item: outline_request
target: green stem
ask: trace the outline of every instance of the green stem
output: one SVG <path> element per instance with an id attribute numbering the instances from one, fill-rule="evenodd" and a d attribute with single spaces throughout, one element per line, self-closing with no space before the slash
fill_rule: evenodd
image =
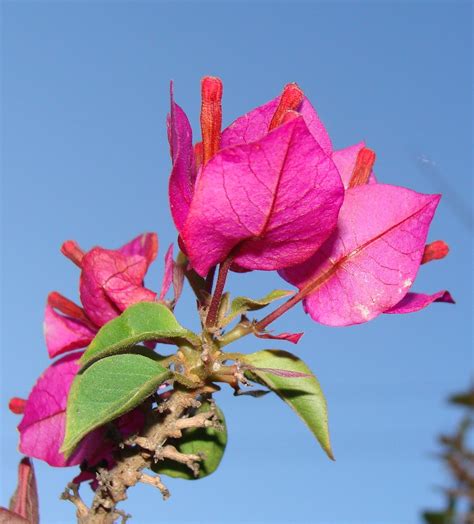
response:
<path id="1" fill-rule="evenodd" d="M 218 344 L 220 348 L 221 348 L 249 334 L 253 331 L 249 324 L 237 324 L 234 328 L 225 334 L 218 340 Z"/>

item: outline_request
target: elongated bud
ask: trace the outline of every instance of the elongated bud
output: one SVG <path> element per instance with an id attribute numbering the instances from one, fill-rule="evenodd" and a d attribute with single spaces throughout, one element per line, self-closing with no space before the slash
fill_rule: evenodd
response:
<path id="1" fill-rule="evenodd" d="M 216 77 L 203 77 L 201 84 L 201 95 L 202 99 L 200 120 L 201 124 L 203 155 L 203 163 L 207 163 L 218 151 L 220 146 L 222 119 L 222 103 L 223 85 L 221 80 Z"/>
<path id="2" fill-rule="evenodd" d="M 194 152 L 195 164 L 196 174 L 199 169 L 203 163 L 203 153 L 204 155 L 203 148 L 203 142 L 199 142 L 194 145 Z"/>
<path id="3" fill-rule="evenodd" d="M 8 406 L 11 412 L 15 414 L 19 415 L 24 413 L 25 406 L 26 404 L 26 400 L 21 398 L 15 397 L 14 397 L 10 399 Z"/>
<path id="4" fill-rule="evenodd" d="M 289 83 L 284 88 L 278 106 L 269 125 L 269 131 L 270 131 L 282 124 L 286 113 L 289 111 L 293 111 L 297 110 L 304 98 L 304 94 L 303 92 L 296 83 Z"/>
<path id="5" fill-rule="evenodd" d="M 70 240 L 63 243 L 61 247 L 61 252 L 75 264 L 79 267 L 83 266 L 82 265 L 82 260 L 84 256 L 84 252 L 75 241 Z"/>
<path id="6" fill-rule="evenodd" d="M 91 323 L 86 314 L 84 310 L 76 304 L 59 293 L 55 291 L 48 294 L 47 304 L 56 309 L 65 315 L 81 321 L 89 325 Z"/>
<path id="7" fill-rule="evenodd" d="M 348 187 L 352 188 L 357 186 L 366 184 L 368 181 L 374 165 L 376 157 L 375 152 L 370 149 L 366 148 L 362 148 L 359 152 L 357 157 L 356 164 L 353 171 Z"/>
<path id="8" fill-rule="evenodd" d="M 441 240 L 437 240 L 426 245 L 424 251 L 422 259 L 421 264 L 424 264 L 434 260 L 438 260 L 442 259 L 448 255 L 449 251 L 449 246 L 445 242 Z"/>

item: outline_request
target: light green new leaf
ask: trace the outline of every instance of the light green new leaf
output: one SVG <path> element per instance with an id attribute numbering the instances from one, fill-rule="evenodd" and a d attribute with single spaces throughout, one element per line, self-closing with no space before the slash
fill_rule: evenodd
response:
<path id="1" fill-rule="evenodd" d="M 66 457 L 70 456 L 81 439 L 93 430 L 111 421 L 135 408 L 156 391 L 158 387 L 172 375 L 171 371 L 159 364 L 156 360 L 137 354 L 122 354 L 101 359 L 76 376 L 71 387 L 68 398 L 65 437 L 61 451 Z"/>
<path id="2" fill-rule="evenodd" d="M 285 297 L 291 295 L 293 291 L 283 290 L 274 290 L 261 299 L 254 299 L 247 297 L 237 297 L 232 301 L 229 313 L 224 320 L 222 324 L 223 326 L 228 324 L 238 316 L 244 314 L 248 311 L 255 311 L 263 308 L 275 301 Z"/>
<path id="3" fill-rule="evenodd" d="M 159 462 L 153 466 L 153 470 L 159 474 L 164 474 L 176 478 L 180 478 L 188 480 L 195 480 L 208 476 L 216 470 L 220 463 L 224 453 L 227 442 L 227 432 L 224 415 L 221 410 L 217 406 L 217 411 L 219 419 L 225 431 L 220 431 L 214 428 L 200 428 L 184 430 L 182 438 L 176 441 L 176 448 L 181 452 L 187 454 L 195 454 L 202 453 L 204 457 L 200 463 L 200 467 L 198 477 L 194 477 L 193 473 L 187 466 L 167 459 Z M 209 402 L 203 402 L 197 413 L 206 412 L 211 408 Z"/>
<path id="4" fill-rule="evenodd" d="M 302 360 L 288 352 L 277 350 L 265 350 L 247 355 L 241 355 L 240 359 L 242 363 L 258 368 L 267 368 L 268 371 L 253 369 L 244 373 L 248 378 L 265 385 L 279 395 L 300 417 L 306 424 L 315 436 L 324 450 L 330 458 L 334 459 L 331 448 L 329 435 L 327 409 L 326 401 L 318 381 L 311 371 Z M 271 369 L 311 375 L 307 377 L 288 377 L 270 372 Z"/>
<path id="5" fill-rule="evenodd" d="M 142 302 L 129 307 L 118 317 L 110 321 L 101 328 L 79 362 L 84 366 L 104 357 L 121 352 L 139 342 L 157 340 L 179 344 L 185 342 L 195 345 L 200 343 L 198 336 L 180 325 L 173 314 L 164 304 L 151 302 Z"/>

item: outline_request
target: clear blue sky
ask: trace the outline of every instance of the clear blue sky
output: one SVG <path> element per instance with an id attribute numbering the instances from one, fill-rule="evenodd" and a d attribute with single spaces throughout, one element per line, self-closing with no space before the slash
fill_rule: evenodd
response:
<path id="1" fill-rule="evenodd" d="M 382 317 L 366 325 L 349 328 L 328 328 L 315 324 L 298 308 L 274 326 L 280 330 L 304 330 L 306 334 L 297 347 L 287 348 L 300 354 L 319 377 L 328 399 L 333 446 L 337 462 L 328 461 L 307 430 L 276 397 L 234 399 L 228 392 L 220 396 L 231 436 L 219 472 L 201 482 L 169 481 L 172 498 L 163 504 L 158 493 L 146 485 L 132 491 L 125 507 L 138 522 L 396 524 L 416 524 L 421 509 L 442 502 L 434 487 L 444 481 L 442 469 L 433 458 L 436 433 L 450 429 L 460 414 L 445 405 L 445 396 L 467 385 L 472 365 L 472 257 L 469 209 L 472 193 L 472 42 L 471 38 L 472 8 L 471 2 L 213 2 L 88 2 L 79 0 L 56 2 L 3 1 L 2 97 L 3 153 L 2 223 L 1 480 L 0 504 L 6 504 L 14 485 L 18 459 L 16 425 L 20 420 L 6 411 L 7 400 L 14 395 L 25 396 L 48 361 L 42 335 L 42 319 L 46 294 L 53 289 L 77 299 L 78 271 L 58 252 L 62 241 L 74 237 L 84 248 L 96 244 L 114 248 L 142 231 L 158 231 L 162 254 L 175 235 L 167 204 L 168 152 L 165 127 L 169 80 L 174 78 L 177 101 L 186 109 L 197 131 L 200 77 L 207 74 L 220 75 L 225 82 L 224 123 L 276 95 L 287 81 L 297 81 L 316 106 L 338 148 L 364 139 L 378 154 L 376 172 L 380 180 L 429 193 L 445 192 L 429 237 L 446 239 L 453 249 L 447 260 L 422 267 L 415 289 L 430 293 L 447 287 L 458 301 L 456 306 L 437 304 L 418 314 Z M 73 522 L 73 508 L 57 498 L 74 471 L 53 469 L 36 462 L 43 524 Z M 244 290 L 255 297 L 283 284 L 274 273 L 242 276 Z M 176 309 L 184 325 L 197 326 L 189 294 Z M 151 288 L 158 288 L 163 266 L 161 255 L 146 281 Z M 240 346 L 244 352 L 270 346 L 262 341 L 245 339 Z M 423 154 L 430 164 L 415 160 Z"/>

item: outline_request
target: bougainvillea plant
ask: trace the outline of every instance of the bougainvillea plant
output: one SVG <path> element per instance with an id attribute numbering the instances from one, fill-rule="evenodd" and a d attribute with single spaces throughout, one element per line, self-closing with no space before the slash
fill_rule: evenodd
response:
<path id="1" fill-rule="evenodd" d="M 202 80 L 201 141 L 194 144 L 189 120 L 172 95 L 167 125 L 172 167 L 169 182 L 170 210 L 178 232 L 179 253 L 175 259 L 172 245 L 166 253 L 162 289 L 157 293 L 144 286 L 145 274 L 158 253 L 158 237 L 153 233 L 142 234 L 116 251 L 97 247 L 85 252 L 73 241 L 64 242 L 61 250 L 80 270 L 80 306 L 55 291 L 48 296 L 44 324 L 47 350 L 53 362 L 40 377 L 26 400 L 15 398 L 10 401 L 11 411 L 24 415 L 19 425 L 21 452 L 57 467 L 76 466 L 80 468 L 62 496 L 75 504 L 78 523 L 111 523 L 126 516 L 117 505 L 127 497 L 127 490 L 139 482 L 153 485 L 167 498 L 166 476 L 194 480 L 215 472 L 225 451 L 227 436 L 225 418 L 214 398 L 222 387 L 232 387 L 236 395 L 274 392 L 298 414 L 331 459 L 327 406 L 317 378 L 298 356 L 282 350 L 264 349 L 248 354 L 227 351 L 232 342 L 247 336 L 298 343 L 303 333 L 273 333 L 266 328 L 299 302 L 314 321 L 331 326 L 346 326 L 367 322 L 381 314 L 416 312 L 434 302 L 454 302 L 446 290 L 429 295 L 411 291 L 420 265 L 446 256 L 449 247 L 441 240 L 426 244 L 428 230 L 440 198 L 381 183 L 373 174 L 375 154 L 361 143 L 336 151 L 316 111 L 296 83 L 285 86 L 280 96 L 246 114 L 222 131 L 222 82 L 210 76 Z M 275 277 L 297 287 L 296 291 L 275 289 L 262 298 L 232 297 L 226 290 L 227 277 L 250 271 L 274 271 Z M 186 281 L 194 292 L 202 331 L 196 334 L 179 323 L 173 311 Z M 90 507 L 79 497 L 80 482 L 89 482 L 95 494 Z M 258 320 L 252 316 L 277 301 L 283 302 Z"/>

